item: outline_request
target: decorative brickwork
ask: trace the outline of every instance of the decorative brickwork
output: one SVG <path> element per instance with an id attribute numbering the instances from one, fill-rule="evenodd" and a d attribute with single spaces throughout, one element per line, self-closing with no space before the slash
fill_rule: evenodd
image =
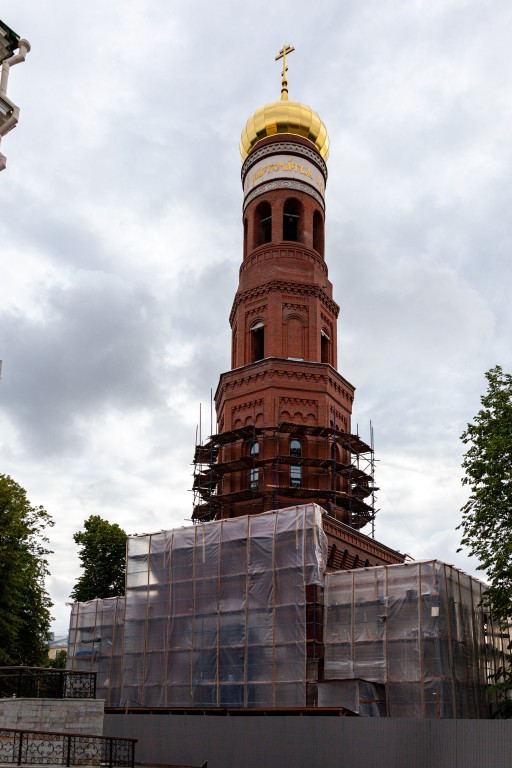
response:
<path id="1" fill-rule="evenodd" d="M 314 265 L 314 267 L 320 269 L 326 277 L 328 272 L 327 267 L 322 257 L 315 251 L 304 248 L 292 247 L 281 248 L 270 247 L 267 245 L 261 245 L 253 253 L 245 258 L 240 268 L 240 275 L 250 268 L 254 268 L 258 264 L 273 262 L 277 258 L 285 258 L 303 261 L 308 261 Z"/>
<path id="2" fill-rule="evenodd" d="M 321 169 L 326 180 L 328 173 L 326 163 L 316 150 L 305 144 L 300 143 L 300 137 L 294 137 L 293 142 L 289 141 L 284 142 L 280 141 L 273 141 L 269 144 L 265 145 L 261 141 L 259 148 L 255 149 L 245 161 L 242 167 L 241 175 L 243 184 L 249 168 L 256 162 L 265 157 L 275 154 L 290 154 L 308 157 L 311 160 Z"/>
<path id="3" fill-rule="evenodd" d="M 262 286 L 256 287 L 246 292 L 236 294 L 232 310 L 230 316 L 230 321 L 233 325 L 235 315 L 241 303 L 245 303 L 251 299 L 257 298 L 259 299 L 273 292 L 277 292 L 289 294 L 294 294 L 297 296 L 309 296 L 316 299 L 337 318 L 340 310 L 339 306 L 331 299 L 327 295 L 322 288 L 314 286 L 307 286 L 300 284 L 285 283 L 280 281 L 272 281 Z"/>
<path id="4" fill-rule="evenodd" d="M 248 210 L 251 204 L 277 190 L 290 190 L 297 195 L 304 205 L 308 197 L 324 212 L 324 199 L 327 170 L 325 163 L 316 150 L 307 142 L 274 140 L 250 153 L 242 167 L 242 184 L 245 193 L 244 204 L 244 211 Z M 282 239 L 295 239 L 285 237 Z"/>
<path id="5" fill-rule="evenodd" d="M 372 454 L 371 448 L 350 432 L 354 387 L 337 372 L 337 319 L 340 309 L 334 298 L 324 254 L 324 184 L 328 175 L 324 162 L 311 143 L 297 136 L 286 140 L 277 135 L 263 140 L 249 155 L 241 171 L 245 195 L 243 214 L 244 246 L 238 286 L 229 319 L 232 329 L 232 370 L 221 375 L 215 396 L 219 434 L 196 449 L 195 466 L 208 465 L 197 472 L 193 483 L 196 496 L 194 520 L 220 519 L 264 512 L 292 505 L 315 503 L 322 505 L 330 521 L 328 528 L 330 567 L 334 569 L 403 561 L 403 557 L 356 531 L 373 520 L 373 476 L 367 471 Z"/>
<path id="6" fill-rule="evenodd" d="M 296 397 L 281 397 L 279 401 L 280 421 L 296 421 L 297 423 L 318 425 L 318 401 L 314 399 L 303 399 Z"/>
<path id="7" fill-rule="evenodd" d="M 245 208 L 256 199 L 269 192 L 278 189 L 289 189 L 303 194 L 307 194 L 313 197 L 323 209 L 324 204 L 321 195 L 308 185 L 297 181 L 280 180 L 276 180 L 259 186 L 246 197 L 245 204 Z"/>

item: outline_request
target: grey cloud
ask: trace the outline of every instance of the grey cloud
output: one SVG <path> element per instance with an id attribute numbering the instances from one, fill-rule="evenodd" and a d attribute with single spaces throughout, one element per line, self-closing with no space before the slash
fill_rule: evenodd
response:
<path id="1" fill-rule="evenodd" d="M 104 245 L 79 214 L 77 210 L 73 210 L 65 200 L 59 209 L 42 207 L 39 200 L 27 194 L 24 198 L 24 205 L 20 206 L 18 198 L 7 199 L 2 207 L 2 237 L 13 240 L 18 252 L 27 249 L 33 249 L 40 252 L 48 262 L 55 262 L 64 267 L 75 268 L 101 269 L 108 262 L 108 255 Z"/>
<path id="2" fill-rule="evenodd" d="M 76 284 L 66 288 L 52 288 L 45 296 L 45 317 L 40 321 L 13 313 L 5 314 L 1 321 L 4 331 L 4 370 L 3 391 L 5 406 L 10 418 L 19 420 L 29 442 L 38 451 L 51 452 L 69 450 L 79 438 L 76 420 L 109 407 L 127 408 L 143 404 L 149 400 L 156 405 L 162 395 L 155 378 L 155 365 L 164 321 L 150 295 L 146 292 L 128 285 L 110 275 L 82 271 L 78 273 Z"/>

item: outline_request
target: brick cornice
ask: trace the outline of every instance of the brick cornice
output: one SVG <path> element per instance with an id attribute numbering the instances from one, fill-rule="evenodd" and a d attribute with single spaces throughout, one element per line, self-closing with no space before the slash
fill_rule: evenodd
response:
<path id="1" fill-rule="evenodd" d="M 234 318 L 240 304 L 246 301 L 267 296 L 273 292 L 279 292 L 297 296 L 312 296 L 317 297 L 324 306 L 337 318 L 340 310 L 339 305 L 330 298 L 320 286 L 315 285 L 280 281 L 274 280 L 244 292 L 237 292 L 229 318 L 230 326 L 233 327 Z"/>
<path id="2" fill-rule="evenodd" d="M 346 401 L 351 407 L 354 397 L 354 388 L 336 371 L 328 365 L 304 361 L 300 363 L 289 361 L 283 358 L 267 358 L 262 361 L 238 368 L 221 374 L 215 397 L 215 402 L 218 410 L 221 401 L 226 397 L 228 392 L 233 393 L 250 385 L 256 386 L 260 388 L 269 382 L 275 383 L 275 387 L 280 387 L 284 381 L 293 382 L 304 388 L 304 384 L 311 382 L 315 384 L 324 383 L 326 393 L 333 390 L 339 398 Z"/>
<path id="3" fill-rule="evenodd" d="M 319 253 L 306 247 L 300 243 L 295 246 L 285 245 L 265 244 L 253 250 L 243 261 L 239 269 L 239 274 L 241 278 L 243 273 L 249 269 L 259 264 L 263 261 L 276 259 L 280 257 L 284 257 L 302 260 L 311 262 L 324 273 L 327 278 L 328 274 L 328 269 L 324 259 Z"/>
<path id="4" fill-rule="evenodd" d="M 405 556 L 376 540 L 339 521 L 324 513 L 323 518 L 323 526 L 325 533 L 332 536 L 353 546 L 366 554 L 379 558 L 390 563 L 399 563 L 405 561 Z"/>
<path id="5" fill-rule="evenodd" d="M 264 401 L 263 397 L 258 399 L 254 399 L 241 403 L 236 404 L 232 407 L 232 411 L 235 412 L 243 410 L 252 409 L 259 405 L 263 405 Z"/>

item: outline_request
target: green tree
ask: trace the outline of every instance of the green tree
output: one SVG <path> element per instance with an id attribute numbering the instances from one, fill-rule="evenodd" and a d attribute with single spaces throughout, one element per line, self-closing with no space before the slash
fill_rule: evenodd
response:
<path id="1" fill-rule="evenodd" d="M 9 476 L 0 474 L 0 665 L 23 665 L 36 666 L 42 664 L 47 655 L 52 603 L 45 589 L 45 577 L 49 574 L 46 556 L 51 553 L 45 546 L 48 542 L 44 531 L 54 523 L 42 506 L 32 507 L 26 495 L 26 491 Z"/>
<path id="2" fill-rule="evenodd" d="M 470 497 L 462 509 L 462 521 L 459 527 L 464 532 L 460 543 L 481 562 L 478 568 L 485 571 L 490 581 L 490 586 L 486 595 L 486 601 L 491 608 L 492 616 L 507 633 L 512 615 L 512 375 L 503 373 L 501 366 L 496 366 L 485 374 L 488 384 L 487 392 L 481 399 L 482 408 L 461 436 L 463 443 L 468 446 L 462 465 L 465 473 L 462 483 L 470 487 Z M 502 670 L 500 678 L 493 687 L 500 703 L 500 714 L 512 718 L 512 675 L 509 656 L 508 669 Z"/>
<path id="3" fill-rule="evenodd" d="M 126 546 L 127 534 L 119 525 L 110 523 L 97 515 L 91 515 L 84 523 L 84 530 L 74 534 L 74 540 L 79 546 L 79 557 L 83 571 L 81 576 L 77 580 L 71 594 L 72 599 L 82 602 L 96 598 L 105 598 L 124 595 L 125 587 L 126 557 Z"/>
<path id="4" fill-rule="evenodd" d="M 46 668 L 64 669 L 66 668 L 67 656 L 67 650 L 58 650 L 54 659 L 47 659 L 44 665 Z"/>

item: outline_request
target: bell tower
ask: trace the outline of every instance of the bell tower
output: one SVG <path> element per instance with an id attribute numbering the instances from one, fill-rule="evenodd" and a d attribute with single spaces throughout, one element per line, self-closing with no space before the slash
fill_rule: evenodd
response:
<path id="1" fill-rule="evenodd" d="M 193 519 L 200 521 L 252 514 L 314 501 L 326 511 L 326 529 L 334 545 L 332 566 L 342 567 L 403 561 L 374 553 L 370 559 L 359 556 L 360 547 L 342 547 L 344 529 L 359 540 L 374 541 L 357 532 L 374 519 L 372 449 L 351 431 L 351 419 L 354 388 L 337 370 L 337 320 L 339 312 L 325 262 L 325 195 L 329 141 L 326 127 L 316 112 L 306 105 L 289 100 L 286 57 L 295 49 L 284 45 L 275 60 L 282 60 L 281 98 L 258 109 L 246 123 L 241 136 L 243 207 L 243 250 L 238 287 L 230 314 L 232 337 L 231 370 L 221 374 L 215 397 L 218 433 L 196 448 L 195 501 Z"/>

